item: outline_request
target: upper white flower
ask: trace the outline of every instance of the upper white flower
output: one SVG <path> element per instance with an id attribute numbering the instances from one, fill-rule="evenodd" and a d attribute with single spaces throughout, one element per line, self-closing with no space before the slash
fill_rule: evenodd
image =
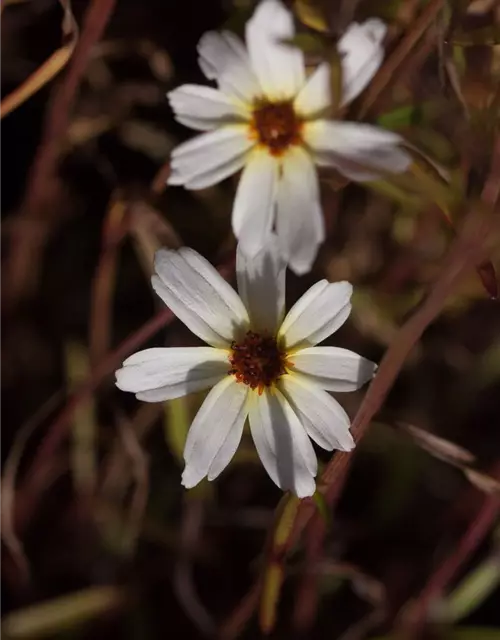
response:
<path id="1" fill-rule="evenodd" d="M 232 223 L 235 235 L 250 256 L 256 255 L 274 227 L 278 236 L 281 250 L 294 272 L 301 274 L 309 270 L 325 234 L 320 202 L 318 178 L 314 165 L 335 167 L 351 180 L 373 180 L 383 172 L 403 172 L 412 160 L 398 145 L 402 140 L 398 134 L 369 125 L 328 120 L 325 115 L 331 103 L 330 64 L 324 63 L 307 79 L 303 53 L 298 49 L 282 42 L 294 37 L 293 15 L 277 0 L 262 0 L 246 27 L 246 46 L 231 32 L 208 32 L 201 38 L 198 47 L 200 65 L 207 78 L 217 82 L 219 89 L 195 85 L 184 85 L 167 94 L 177 120 L 188 127 L 206 132 L 179 146 L 172 152 L 170 184 L 198 190 L 217 183 L 243 168 L 233 208 Z M 383 57 L 382 41 L 387 29 L 379 19 L 370 19 L 362 24 L 352 23 L 338 43 L 342 69 L 342 105 L 348 103 L 365 88 L 381 64 Z"/>
<path id="2" fill-rule="evenodd" d="M 309 437 L 324 449 L 350 451 L 354 446 L 348 415 L 326 391 L 353 391 L 372 377 L 375 367 L 373 363 L 346 349 L 316 345 L 338 329 L 349 316 L 352 287 L 348 282 L 330 283 L 323 279 L 309 289 L 284 318 L 285 298 L 285 266 L 274 238 L 252 261 L 237 251 L 237 276 L 239 295 L 206 260 L 192 249 L 160 250 L 156 255 L 152 285 L 156 292 L 189 329 L 207 343 L 210 347 L 152 348 L 131 355 L 116 373 L 118 388 L 135 393 L 138 399 L 149 402 L 164 401 L 212 387 L 191 425 L 184 451 L 185 467 L 182 484 L 189 489 L 206 477 L 215 479 L 229 463 L 239 444 L 247 416 L 257 451 L 268 474 L 279 487 L 302 497 L 314 494 L 317 459 Z"/>

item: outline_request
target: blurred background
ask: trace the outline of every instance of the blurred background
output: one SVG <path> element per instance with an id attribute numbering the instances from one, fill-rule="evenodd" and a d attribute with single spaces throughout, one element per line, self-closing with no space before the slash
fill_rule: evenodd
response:
<path id="1" fill-rule="evenodd" d="M 229 222 L 236 178 L 197 193 L 165 186 L 170 150 L 193 133 L 174 121 L 164 94 L 182 82 L 205 83 L 197 64 L 196 43 L 205 31 L 226 26 L 240 33 L 255 4 L 249 0 L 62 0 L 4 0 L 2 7 L 2 282 L 2 463 L 2 601 L 4 638 L 188 638 L 262 636 L 256 615 L 240 628 L 230 616 L 257 579 L 267 533 L 281 495 L 260 465 L 248 433 L 230 466 L 216 482 L 186 492 L 180 485 L 183 443 L 190 423 L 203 398 L 198 394 L 164 404 L 144 405 L 114 387 L 114 371 L 131 351 L 152 346 L 198 344 L 185 327 L 163 311 L 149 284 L 155 249 L 189 244 L 222 269 L 231 281 L 235 245 Z M 272 637 L 343 638 L 423 637 L 468 640 L 500 639 L 500 531 L 498 527 L 500 464 L 500 309 L 495 297 L 500 251 L 499 242 L 492 263 L 465 278 L 412 351 L 387 400 L 356 451 L 353 467 L 319 550 L 305 536 L 290 555 Z M 290 306 L 316 279 L 349 280 L 355 285 L 352 317 L 328 343 L 350 349 L 378 362 L 440 269 L 445 252 L 465 210 L 483 194 L 499 133 L 500 84 L 499 11 L 496 1 L 457 2 L 300 0 L 292 5 L 310 62 L 333 54 L 335 40 L 349 22 L 376 15 L 388 22 L 387 61 L 369 89 L 340 117 L 359 118 L 399 131 L 428 155 L 428 163 L 403 180 L 356 186 L 333 174 L 322 175 L 322 193 L 328 236 L 311 273 L 302 278 L 288 276 L 287 302 Z M 353 418 L 366 391 L 336 396 Z M 451 205 L 442 206 L 443 184 Z M 324 464 L 330 455 L 317 451 Z"/>

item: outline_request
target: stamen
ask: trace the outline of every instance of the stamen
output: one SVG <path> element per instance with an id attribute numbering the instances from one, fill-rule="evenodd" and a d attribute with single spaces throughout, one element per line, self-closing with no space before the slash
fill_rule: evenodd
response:
<path id="1" fill-rule="evenodd" d="M 279 349 L 275 338 L 248 331 L 243 341 L 239 343 L 233 342 L 231 346 L 232 350 L 229 360 L 231 364 L 230 375 L 234 375 L 237 381 L 246 384 L 252 389 L 258 389 L 259 394 L 263 393 L 264 388 L 272 386 L 286 371 L 285 364 L 285 354 Z"/>
<path id="2" fill-rule="evenodd" d="M 256 136 L 260 143 L 268 147 L 271 155 L 281 155 L 290 145 L 300 144 L 301 138 L 302 121 L 296 115 L 292 103 L 288 101 L 283 102 L 271 103 L 261 103 L 257 104 L 254 110 L 253 126 Z"/>

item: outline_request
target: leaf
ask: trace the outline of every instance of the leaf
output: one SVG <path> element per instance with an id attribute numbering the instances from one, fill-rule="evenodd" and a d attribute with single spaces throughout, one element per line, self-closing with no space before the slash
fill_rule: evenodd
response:
<path id="1" fill-rule="evenodd" d="M 343 81 L 341 59 L 336 47 L 330 47 L 329 59 L 330 69 L 330 81 L 331 103 L 332 101 L 331 110 L 334 114 L 340 105 L 342 98 Z"/>
<path id="2" fill-rule="evenodd" d="M 500 25 L 496 24 L 476 29 L 469 32 L 455 32 L 449 41 L 454 45 L 463 47 L 470 46 L 491 46 L 500 44 Z"/>
<path id="3" fill-rule="evenodd" d="M 377 118 L 377 122 L 382 128 L 395 129 L 409 126 L 410 125 L 419 122 L 422 114 L 422 111 L 420 107 L 413 105 L 405 105 L 381 115 Z"/>
<path id="4" fill-rule="evenodd" d="M 313 500 L 316 506 L 318 511 L 324 522 L 327 527 L 329 528 L 331 524 L 331 513 L 327 503 L 323 494 L 317 490 L 313 496 Z"/>
<path id="5" fill-rule="evenodd" d="M 368 188 L 396 202 L 404 205 L 416 210 L 420 209 L 425 201 L 424 195 L 412 193 L 389 180 L 382 180 L 378 181 L 373 181 L 365 184 Z"/>
<path id="6" fill-rule="evenodd" d="M 305 25 L 317 31 L 324 33 L 328 32 L 329 28 L 322 9 L 319 0 L 295 0 L 294 7 L 295 12 L 299 20 Z"/>
<path id="7" fill-rule="evenodd" d="M 496 494 L 500 495 L 500 482 L 488 475 L 482 473 L 473 469 L 467 468 L 463 470 L 467 478 L 476 488 L 485 493 L 490 494 Z"/>
<path id="8" fill-rule="evenodd" d="M 440 603 L 436 615 L 437 621 L 441 622 L 454 623 L 466 617 L 479 607 L 496 589 L 500 583 L 500 566 L 498 561 L 495 557 L 490 557 L 469 573 L 465 577 L 444 601 Z"/>
<path id="9" fill-rule="evenodd" d="M 282 41 L 284 43 L 299 49 L 305 54 L 313 56 L 324 56 L 326 46 L 324 40 L 316 34 L 308 33 L 301 33 L 294 36 L 295 37 Z"/>
<path id="10" fill-rule="evenodd" d="M 80 405 L 74 413 L 71 443 L 71 469 L 76 490 L 82 494 L 89 495 L 94 491 L 97 475 L 97 437 L 95 403 L 92 395 L 89 401 Z M 65 346 L 65 368 L 69 388 L 76 388 L 90 376 L 90 366 L 88 350 L 76 342 L 69 341 Z"/>
<path id="11" fill-rule="evenodd" d="M 169 401 L 165 403 L 165 437 L 170 450 L 180 463 L 183 463 L 183 453 L 188 431 L 191 423 L 191 417 L 187 397 L 181 397 Z"/>
<path id="12" fill-rule="evenodd" d="M 124 601 L 124 594 L 115 586 L 101 586 L 86 589 L 48 601 L 23 608 L 5 616 L 2 626 L 2 631 L 6 640 L 24 640 L 46 637 L 86 622 L 115 608 Z"/>
<path id="13" fill-rule="evenodd" d="M 286 497 L 285 503 L 283 505 L 275 529 L 273 539 L 273 552 L 280 552 L 282 547 L 288 543 L 293 526 L 300 501 L 296 496 L 291 495 Z"/>
<path id="14" fill-rule="evenodd" d="M 401 424 L 397 425 L 411 436 L 417 444 L 436 458 L 457 466 L 474 462 L 475 456 L 470 452 L 454 443 L 430 433 L 413 425 Z"/>
<path id="15" fill-rule="evenodd" d="M 290 545 L 296 516 L 301 501 L 295 495 L 285 494 L 282 498 L 276 510 L 276 520 L 271 540 L 270 559 L 264 571 L 262 593 L 259 608 L 259 622 L 262 632 L 266 634 L 273 630 L 276 622 L 277 608 L 282 585 L 284 578 L 284 569 L 283 564 L 287 549 Z"/>
<path id="16" fill-rule="evenodd" d="M 78 37 L 78 27 L 74 18 L 69 0 L 59 0 L 64 11 L 63 22 L 62 20 L 63 45 L 58 49 L 33 73 L 15 90 L 2 100 L 0 107 L 0 117 L 3 118 L 18 107 L 57 75 L 67 63 L 73 53 Z"/>
<path id="17" fill-rule="evenodd" d="M 268 634 L 274 629 L 277 615 L 277 606 L 284 577 L 284 570 L 280 563 L 272 562 L 267 568 L 265 574 L 259 613 L 259 621 L 261 629 L 264 634 Z"/>

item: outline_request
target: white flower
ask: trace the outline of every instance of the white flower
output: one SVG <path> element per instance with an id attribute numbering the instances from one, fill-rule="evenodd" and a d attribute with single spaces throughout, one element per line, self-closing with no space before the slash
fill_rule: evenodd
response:
<path id="1" fill-rule="evenodd" d="M 331 103 L 330 66 L 322 63 L 310 77 L 306 78 L 304 58 L 301 50 L 282 43 L 294 36 L 293 15 L 277 0 L 263 0 L 246 26 L 246 46 L 231 32 L 208 32 L 201 38 L 198 47 L 200 65 L 207 78 L 217 82 L 219 89 L 195 85 L 184 85 L 169 93 L 169 99 L 177 120 L 188 127 L 206 132 L 173 149 L 169 185 L 183 185 L 189 189 L 201 189 L 214 184 L 243 169 L 234 204 L 232 219 L 233 230 L 248 255 L 255 256 L 274 227 L 277 233 L 282 253 L 294 271 L 300 274 L 308 271 L 325 236 L 316 169 L 314 165 L 335 167 L 351 180 L 373 180 L 383 172 L 403 172 L 412 160 L 398 145 L 403 140 L 397 134 L 371 125 L 327 120 L 324 115 Z M 382 42 L 387 28 L 377 19 L 371 19 L 362 24 L 352 23 L 337 45 L 341 56 L 343 85 L 342 104 L 347 104 L 364 89 L 379 67 L 383 58 Z"/>
<path id="2" fill-rule="evenodd" d="M 285 267 L 275 241 L 270 242 L 252 261 L 237 251 L 237 278 L 240 297 L 207 261 L 192 249 L 160 250 L 156 255 L 152 285 L 156 292 L 189 329 L 207 343 L 210 347 L 152 348 L 131 355 L 116 373 L 118 388 L 135 393 L 138 399 L 149 402 L 164 401 L 212 387 L 190 427 L 184 452 L 185 465 L 182 484 L 189 489 L 206 477 L 213 481 L 227 466 L 238 447 L 247 417 L 257 451 L 271 479 L 284 490 L 292 490 L 299 498 L 314 494 L 317 459 L 309 437 L 324 449 L 349 451 L 354 447 L 349 418 L 342 408 L 326 391 L 353 391 L 372 377 L 375 367 L 373 363 L 346 349 L 316 345 L 338 329 L 349 316 L 352 287 L 348 282 L 330 283 L 323 279 L 308 290 L 283 319 L 285 300 Z"/>

